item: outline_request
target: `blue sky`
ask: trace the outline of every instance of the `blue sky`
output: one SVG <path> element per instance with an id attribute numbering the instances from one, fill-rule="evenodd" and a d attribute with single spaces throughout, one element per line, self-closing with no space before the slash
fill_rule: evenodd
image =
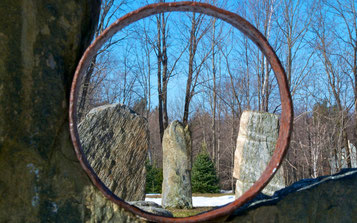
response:
<path id="1" fill-rule="evenodd" d="M 332 98 L 331 92 L 329 92 L 323 67 L 319 58 L 316 54 L 309 62 L 312 69 L 309 69 L 301 89 L 294 95 L 295 105 L 300 104 L 312 107 L 314 102 Z M 185 53 L 180 60 L 175 70 L 176 75 L 170 80 L 168 88 L 168 98 L 169 106 L 168 106 L 170 118 L 180 118 L 183 110 L 184 94 L 186 86 L 187 58 L 187 53 Z M 182 49 L 183 42 L 179 40 L 185 35 L 187 36 L 189 31 L 184 29 L 184 24 L 189 25 L 186 14 L 182 12 L 175 12 L 170 14 L 170 20 L 168 25 L 169 33 L 168 41 L 171 43 L 168 48 L 169 60 L 169 64 L 173 62 Z M 228 38 L 225 47 L 226 52 L 232 48 L 232 53 L 229 58 L 233 70 L 237 73 L 241 72 L 242 54 L 244 47 L 242 44 L 242 36 L 239 31 L 235 31 L 234 38 Z M 313 41 L 312 35 L 307 33 L 305 42 L 297 55 L 297 59 L 293 67 L 295 72 L 299 72 L 304 65 L 307 55 L 310 55 L 313 49 L 309 46 L 309 42 Z M 128 48 L 128 44 L 136 52 L 140 52 L 140 41 L 131 37 L 120 43 L 114 48 L 112 57 L 118 61 L 122 58 L 124 50 Z M 247 13 L 247 19 L 254 23 L 249 7 L 245 6 L 241 1 L 229 1 L 229 4 L 222 6 L 226 9 L 243 15 Z M 152 96 L 151 100 L 152 104 L 151 108 L 155 107 L 158 101 L 157 96 L 156 56 L 152 53 L 151 58 L 152 73 L 151 80 Z M 270 40 L 272 46 L 278 50 L 278 55 L 284 64 L 286 55 L 281 42 L 276 40 L 281 33 L 274 24 Z M 118 18 L 128 12 L 134 10 L 147 4 L 146 1 L 131 1 L 125 8 L 112 18 L 113 22 Z M 130 26 L 143 27 L 144 23 L 155 31 L 156 24 L 152 16 L 136 23 Z M 207 104 L 209 99 L 207 95 L 203 94 L 198 94 L 193 99 L 191 111 L 194 111 L 197 103 L 201 103 L 205 99 Z M 221 72 L 226 80 L 227 72 L 222 54 L 216 57 L 217 68 L 221 60 Z M 271 100 L 271 109 L 277 106 L 280 102 L 275 86 Z M 209 47 L 208 39 L 205 39 L 200 46 L 200 51 Z M 251 87 L 253 90 L 256 84 L 255 75 L 251 74 L 252 81 Z M 346 104 L 353 92 L 345 92 L 345 98 Z M 256 47 L 250 44 L 251 57 L 255 54 Z M 209 77 L 210 68 L 208 67 L 202 74 Z M 231 28 L 228 24 L 223 27 L 223 32 L 227 32 Z M 132 56 L 131 60 L 135 61 L 138 57 Z M 250 64 L 254 63 L 254 58 L 251 58 Z M 307 12 L 302 12 L 301 16 L 305 16 Z M 152 38 L 155 38 L 155 32 L 152 32 Z M 119 62 L 117 69 L 121 70 Z M 203 87 L 197 89 L 198 91 L 203 90 Z M 209 110 L 209 106 L 206 104 L 206 109 Z M 273 83 L 275 78 L 271 77 Z M 115 72 L 112 74 L 114 78 Z M 122 35 L 119 32 L 118 36 Z M 310 95 L 307 100 L 307 95 Z M 277 8 L 276 11 L 281 9 Z"/>

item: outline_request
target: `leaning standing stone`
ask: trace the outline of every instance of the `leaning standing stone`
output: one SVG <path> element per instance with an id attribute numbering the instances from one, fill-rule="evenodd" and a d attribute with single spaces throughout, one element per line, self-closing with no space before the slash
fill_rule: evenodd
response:
<path id="1" fill-rule="evenodd" d="M 241 117 L 239 131 L 235 153 L 233 177 L 237 178 L 236 186 L 236 190 L 235 194 L 237 198 L 250 188 L 261 175 L 265 169 L 273 154 L 278 136 L 279 122 L 278 116 L 273 114 L 260 112 L 248 111 L 244 111 Z M 285 187 L 283 173 L 283 169 L 280 168 L 268 185 L 264 189 L 262 192 L 271 196 L 275 191 Z"/>
<path id="2" fill-rule="evenodd" d="M 185 129 L 179 121 L 173 121 L 164 132 L 163 141 L 163 173 L 162 196 L 162 206 L 165 208 L 169 207 L 174 208 L 192 208 L 192 199 L 191 176 L 191 169 L 192 165 L 191 158 L 191 139 L 190 132 L 187 125 Z"/>
<path id="3" fill-rule="evenodd" d="M 144 200 L 145 196 L 145 186 L 146 176 L 145 161 L 147 156 L 148 146 L 148 125 L 146 119 L 138 115 L 127 107 L 119 104 L 111 104 L 102 106 L 92 109 L 78 126 L 79 135 L 84 152 L 90 164 L 96 173 L 106 186 L 115 194 L 124 200 L 131 201 Z"/>

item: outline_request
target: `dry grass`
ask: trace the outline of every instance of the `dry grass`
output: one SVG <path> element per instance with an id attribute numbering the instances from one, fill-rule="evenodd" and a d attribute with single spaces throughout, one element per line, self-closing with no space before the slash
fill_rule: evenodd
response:
<path id="1" fill-rule="evenodd" d="M 225 194 L 221 193 L 193 193 L 192 196 L 197 197 L 218 197 L 228 195 L 234 195 L 234 193 L 223 193 Z M 158 195 L 146 195 L 146 197 L 151 198 L 161 198 L 161 194 L 156 194 Z"/>
<path id="2" fill-rule="evenodd" d="M 158 195 L 146 195 L 146 198 L 161 198 L 161 194 L 156 194 Z"/>
<path id="3" fill-rule="evenodd" d="M 229 195 L 234 195 L 234 193 L 193 193 L 192 196 L 197 197 L 217 197 Z"/>
<path id="4" fill-rule="evenodd" d="M 196 207 L 192 209 L 176 209 L 170 208 L 166 209 L 169 210 L 174 216 L 175 217 L 185 217 L 197 215 L 197 214 L 211 210 L 214 207 Z"/>

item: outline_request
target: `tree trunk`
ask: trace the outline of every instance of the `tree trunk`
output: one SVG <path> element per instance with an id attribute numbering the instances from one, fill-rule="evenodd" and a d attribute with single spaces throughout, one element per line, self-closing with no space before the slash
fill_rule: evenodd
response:
<path id="1" fill-rule="evenodd" d="M 189 107 L 193 94 L 191 87 L 192 87 L 193 71 L 194 73 L 193 67 L 194 63 L 194 59 L 197 45 L 195 33 L 196 27 L 195 16 L 195 12 L 193 12 L 193 16 L 191 22 L 191 27 L 189 43 L 189 60 L 188 69 L 189 67 L 186 87 L 184 108 L 183 123 L 185 127 L 188 123 Z"/>
<path id="2" fill-rule="evenodd" d="M 163 121 L 163 108 L 162 89 L 162 84 L 161 77 L 162 79 L 161 72 L 162 57 L 161 46 L 161 18 L 162 14 L 159 14 L 157 18 L 157 33 L 158 31 L 157 38 L 157 68 L 158 90 L 158 106 L 159 118 L 158 116 L 159 121 L 160 141 L 162 141 L 163 136 L 164 132 Z"/>
<path id="3" fill-rule="evenodd" d="M 234 121 L 235 123 L 234 112 L 232 115 L 231 132 L 231 143 L 232 147 L 231 170 L 231 187 L 234 193 L 235 184 L 235 180 L 233 176 L 234 168 L 234 162 L 236 145 L 235 134 L 235 126 Z"/>
<path id="4" fill-rule="evenodd" d="M 162 95 L 162 99 L 163 105 L 162 103 L 163 109 L 162 113 L 163 117 L 163 129 L 166 129 L 168 126 L 168 122 L 167 103 L 167 96 L 168 76 L 168 59 L 167 54 L 166 35 L 166 25 L 165 16 L 166 15 L 162 14 L 162 58 L 162 64 L 163 68 L 162 73 L 162 80 L 163 84 Z"/>
<path id="5" fill-rule="evenodd" d="M 212 156 L 213 162 L 216 166 L 217 168 L 217 146 L 216 127 L 216 115 L 217 95 L 216 76 L 215 57 L 215 23 L 216 19 L 214 17 L 213 22 L 213 29 L 211 46 L 212 50 L 212 61 L 213 87 L 213 91 L 212 114 L 212 135 L 213 147 Z"/>
<path id="6" fill-rule="evenodd" d="M 78 115 L 78 121 L 80 121 L 85 114 L 86 113 L 85 109 L 86 111 L 85 104 L 86 106 L 88 92 L 91 78 L 94 71 L 94 69 L 96 62 L 96 55 L 92 60 L 89 68 L 87 73 L 85 75 L 83 82 L 82 94 L 81 95 L 79 104 L 78 108 L 78 112 L 77 117 Z"/>
<path id="7" fill-rule="evenodd" d="M 357 44 L 354 48 L 354 56 L 353 67 L 354 85 L 354 99 L 355 113 L 355 117 L 354 138 L 354 145 L 356 145 L 357 147 Z M 356 39 L 357 37 L 357 29 L 356 31 Z"/>
<path id="8" fill-rule="evenodd" d="M 247 110 L 250 110 L 250 78 L 249 64 L 248 49 L 248 41 L 247 37 L 244 37 L 245 52 L 246 74 L 246 96 Z"/>

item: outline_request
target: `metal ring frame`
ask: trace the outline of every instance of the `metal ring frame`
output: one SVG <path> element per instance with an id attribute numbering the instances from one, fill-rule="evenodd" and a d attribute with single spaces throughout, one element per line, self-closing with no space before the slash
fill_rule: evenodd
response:
<path id="1" fill-rule="evenodd" d="M 159 222 L 203 222 L 226 218 L 245 203 L 255 197 L 269 182 L 276 172 L 280 165 L 289 145 L 292 128 L 293 112 L 293 108 L 292 101 L 288 85 L 286 74 L 276 54 L 266 39 L 256 28 L 243 18 L 236 14 L 216 7 L 209 4 L 194 2 L 175 2 L 173 3 L 161 3 L 148 5 L 130 13 L 120 18 L 109 27 L 99 36 L 95 40 L 87 49 L 83 55 L 76 69 L 70 94 L 69 120 L 70 126 L 70 131 L 76 155 L 81 165 L 92 181 L 107 198 L 121 207 L 129 211 L 150 221 Z M 222 20 L 230 24 L 242 32 L 254 42 L 265 55 L 275 73 L 279 87 L 281 101 L 282 111 L 280 122 L 279 136 L 274 153 L 268 165 L 259 179 L 255 182 L 253 186 L 240 197 L 233 202 L 220 208 L 191 217 L 173 218 L 155 215 L 144 211 L 134 206 L 130 205 L 118 197 L 104 185 L 90 165 L 83 152 L 80 142 L 77 126 L 76 108 L 79 86 L 79 81 L 86 71 L 92 58 L 108 39 L 125 27 L 139 20 L 155 14 L 172 11 L 191 12 L 196 12 L 208 15 Z"/>

